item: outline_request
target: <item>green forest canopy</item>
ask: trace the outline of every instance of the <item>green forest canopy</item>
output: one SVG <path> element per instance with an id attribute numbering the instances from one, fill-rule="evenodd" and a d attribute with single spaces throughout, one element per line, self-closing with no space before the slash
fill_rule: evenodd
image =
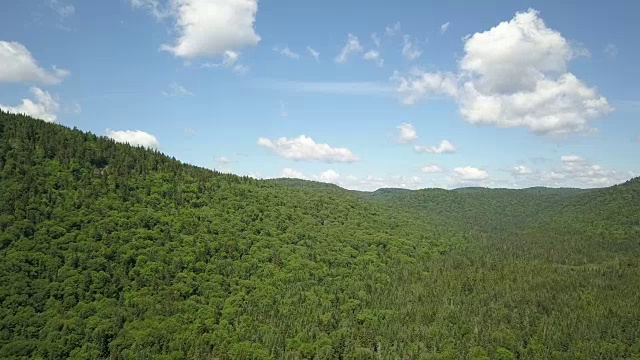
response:
<path id="1" fill-rule="evenodd" d="M 185 164 L 156 151 L 130 146 L 78 130 L 0 111 L 0 358 L 33 359 L 603 359 L 640 359 L 640 208 L 640 178 L 605 189 L 428 189 L 415 191 L 384 189 L 371 193 L 348 191 L 333 185 L 289 179 L 261 180 L 221 173 Z"/>

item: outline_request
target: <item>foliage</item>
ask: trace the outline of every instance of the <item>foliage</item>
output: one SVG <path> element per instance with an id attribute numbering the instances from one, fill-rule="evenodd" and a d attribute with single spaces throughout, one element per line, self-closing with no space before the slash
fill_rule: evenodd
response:
<path id="1" fill-rule="evenodd" d="M 25 117 L 0 113 L 0 358 L 143 359 L 548 359 L 634 358 L 640 356 L 640 258 L 639 229 L 640 180 L 601 190 L 551 189 L 505 190 L 469 189 L 461 190 L 381 191 L 369 194 L 348 191 L 334 186 L 286 179 L 260 181 L 183 164 L 156 151 L 119 144 L 102 137 Z"/>

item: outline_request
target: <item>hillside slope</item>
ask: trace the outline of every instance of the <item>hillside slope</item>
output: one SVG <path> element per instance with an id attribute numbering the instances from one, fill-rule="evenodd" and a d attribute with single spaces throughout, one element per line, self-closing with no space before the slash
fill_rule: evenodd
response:
<path id="1" fill-rule="evenodd" d="M 35 359 L 404 359 L 605 359 L 640 357 L 640 246 L 637 235 L 638 181 L 602 190 L 553 189 L 491 190 L 486 189 L 352 192 L 330 185 L 293 180 L 260 180 L 219 173 L 181 163 L 155 151 L 119 144 L 105 138 L 28 118 L 0 112 L 0 358 Z"/>
<path id="2" fill-rule="evenodd" d="M 382 189 L 364 195 L 387 204 L 420 212 L 425 217 L 433 216 L 450 221 L 455 225 L 474 230 L 492 233 L 503 232 L 515 227 L 524 226 L 573 197 L 589 192 L 590 190 L 563 188 L 558 189 L 538 187 L 518 190 L 512 189 L 466 188 L 452 190 L 436 189 L 425 189 L 412 191 L 396 189 Z"/>
<path id="3" fill-rule="evenodd" d="M 28 118 L 0 113 L 0 357 L 91 358 L 155 358 L 162 354 L 170 357 L 243 359 L 321 356 L 331 358 L 369 350 L 378 341 L 370 334 L 392 318 L 384 303 L 401 295 L 392 293 L 390 285 L 409 275 L 409 267 L 447 249 L 457 241 L 456 233 L 429 227 L 416 220 L 403 217 L 351 194 L 290 188 L 234 175 L 225 175 L 180 163 L 157 152 L 116 143 L 107 139 Z"/>

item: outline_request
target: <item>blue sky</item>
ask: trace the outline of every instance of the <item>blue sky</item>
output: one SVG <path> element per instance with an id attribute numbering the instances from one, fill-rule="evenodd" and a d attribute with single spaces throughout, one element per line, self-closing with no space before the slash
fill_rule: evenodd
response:
<path id="1" fill-rule="evenodd" d="M 76 0 L 27 0 L 5 2 L 0 30 L 0 107 L 8 111 L 21 112 L 127 142 L 152 147 L 191 164 L 262 178 L 289 176 L 331 182 L 353 189 L 483 186 L 497 187 L 556 186 L 598 187 L 618 183 L 640 174 L 640 84 L 640 50 L 632 34 L 640 33 L 640 27 L 634 17 L 640 6 L 624 0 L 585 5 L 579 1 L 495 1 L 470 5 L 467 1 L 441 2 L 419 1 L 364 1 L 334 2 L 227 0 L 122 0 L 89 2 Z"/>

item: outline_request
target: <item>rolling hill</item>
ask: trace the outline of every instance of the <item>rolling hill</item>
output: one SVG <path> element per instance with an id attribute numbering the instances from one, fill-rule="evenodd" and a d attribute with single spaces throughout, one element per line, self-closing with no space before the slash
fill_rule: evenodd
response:
<path id="1" fill-rule="evenodd" d="M 640 302 L 639 179 L 606 189 L 429 189 L 414 191 L 383 189 L 372 193 L 352 192 L 333 185 L 289 179 L 261 180 L 220 173 L 182 163 L 156 151 L 119 144 L 107 138 L 18 115 L 0 114 L 0 358 L 33 359 L 446 359 L 611 359 L 640 357 Z"/>

